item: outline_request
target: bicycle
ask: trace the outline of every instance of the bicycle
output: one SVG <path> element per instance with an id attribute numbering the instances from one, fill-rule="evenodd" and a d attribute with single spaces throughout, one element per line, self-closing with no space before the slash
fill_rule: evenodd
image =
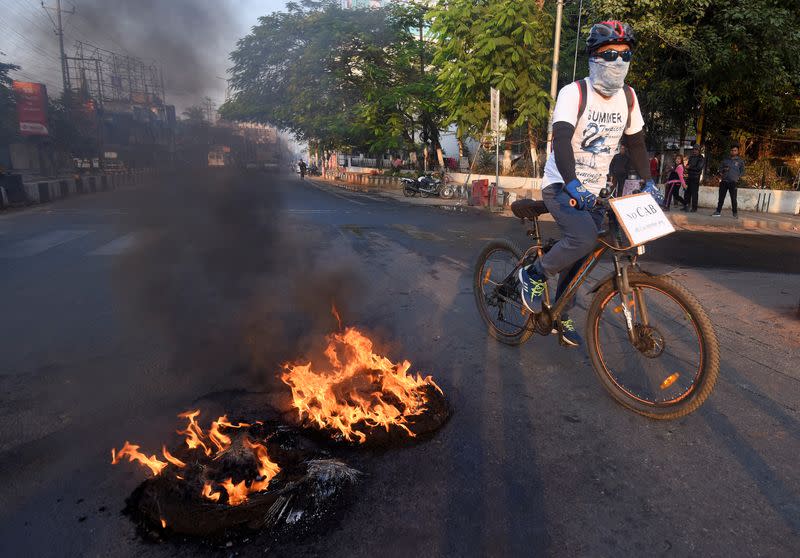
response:
<path id="1" fill-rule="evenodd" d="M 651 274 L 639 268 L 638 257 L 645 253 L 645 245 L 630 246 L 614 213 L 608 210 L 608 231 L 599 233 L 597 247 L 585 260 L 558 300 L 551 306 L 549 288 L 545 287 L 541 312 L 534 314 L 527 311 L 520 298 L 519 269 L 534 262 L 552 248 L 554 241 L 542 242 L 538 218 L 548 211 L 543 201 L 519 200 L 510 205 L 514 215 L 530 225 L 527 232 L 533 243 L 523 254 L 511 241 L 493 240 L 484 247 L 475 265 L 473 287 L 478 310 L 492 337 L 505 344 L 521 345 L 535 333 L 547 336 L 559 332 L 559 317 L 605 254 L 611 253 L 614 271 L 595 285 L 590 292 L 594 294 L 586 319 L 586 343 L 593 368 L 603 386 L 618 403 L 639 414 L 656 419 L 672 419 L 692 413 L 706 400 L 713 388 L 719 373 L 719 345 L 712 323 L 696 297 L 672 277 Z M 604 188 L 597 202 L 609 208 L 610 192 Z"/>

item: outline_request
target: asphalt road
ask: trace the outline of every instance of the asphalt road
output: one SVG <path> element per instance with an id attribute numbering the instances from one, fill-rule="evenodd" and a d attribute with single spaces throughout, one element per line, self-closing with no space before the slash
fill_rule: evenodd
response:
<path id="1" fill-rule="evenodd" d="M 716 390 L 699 412 L 674 422 L 653 422 L 622 409 L 603 392 L 583 351 L 561 349 L 554 338 L 537 337 L 515 350 L 488 339 L 474 307 L 470 284 L 472 260 L 488 238 L 507 236 L 523 244 L 523 230 L 515 220 L 416 206 L 285 177 L 202 173 L 140 188 L 82 197 L 0 216 L 0 355 L 0 556 L 427 556 L 800 555 L 800 369 L 800 323 L 792 316 L 800 291 L 800 248 L 795 238 L 679 233 L 651 245 L 648 258 L 683 281 L 702 298 L 717 326 L 722 346 L 722 371 Z M 280 390 L 274 374 L 283 360 L 300 356 L 312 338 L 332 327 L 328 304 L 335 298 L 346 322 L 368 329 L 393 360 L 410 359 L 414 369 L 432 374 L 452 403 L 455 415 L 433 439 L 413 446 L 363 456 L 358 465 L 368 473 L 352 503 L 321 534 L 275 545 L 257 537 L 222 549 L 178 541 L 156 544 L 143 541 L 121 511 L 126 498 L 146 474 L 134 465 L 110 465 L 110 449 L 130 439 L 154 450 L 175 438 L 176 414 L 191 407 L 235 416 L 237 398 Z"/>

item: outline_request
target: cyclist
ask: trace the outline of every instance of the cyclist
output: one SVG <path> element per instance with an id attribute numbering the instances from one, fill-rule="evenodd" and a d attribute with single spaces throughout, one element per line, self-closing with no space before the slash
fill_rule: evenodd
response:
<path id="1" fill-rule="evenodd" d="M 636 42 L 632 27 L 619 21 L 605 21 L 592 26 L 587 41 L 587 51 L 589 55 L 589 78 L 563 87 L 559 92 L 553 116 L 553 147 L 545 166 L 542 197 L 563 236 L 544 257 L 518 271 L 523 303 L 530 312 L 538 313 L 547 279 L 559 274 L 557 300 L 595 245 L 606 211 L 596 203 L 596 197 L 605 185 L 611 159 L 619 150 L 621 141 L 625 142 L 631 165 L 641 177 L 649 177 L 650 171 L 643 129 L 644 124 L 637 98 L 633 90 L 624 84 Z M 564 311 L 557 326 L 562 344 L 573 347 L 581 346 L 582 340 L 573 321 Z M 653 194 L 661 204 L 662 197 L 651 178 L 642 190 Z"/>

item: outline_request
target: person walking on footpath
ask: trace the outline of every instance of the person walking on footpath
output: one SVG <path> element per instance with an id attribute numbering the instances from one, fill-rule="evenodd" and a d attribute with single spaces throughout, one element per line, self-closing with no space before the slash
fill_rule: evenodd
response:
<path id="1" fill-rule="evenodd" d="M 652 180 L 658 184 L 660 176 L 659 169 L 660 164 L 658 156 L 654 153 L 649 162 L 650 168 L 650 175 Z"/>
<path id="2" fill-rule="evenodd" d="M 743 160 L 739 155 L 739 150 L 738 145 L 733 145 L 730 150 L 730 156 L 722 161 L 721 166 L 720 175 L 721 181 L 719 187 L 719 195 L 717 209 L 711 216 L 720 217 L 725 198 L 727 193 L 730 193 L 732 213 L 734 218 L 738 218 L 737 203 L 737 186 L 739 181 L 745 172 L 745 165 Z"/>
<path id="3" fill-rule="evenodd" d="M 683 211 L 697 212 L 700 180 L 705 164 L 705 157 L 701 154 L 700 145 L 695 144 L 693 148 L 686 167 L 687 174 L 686 181 L 686 191 Z"/>
<path id="4" fill-rule="evenodd" d="M 680 155 L 676 155 L 674 161 L 674 165 L 669 174 L 665 187 L 665 193 L 664 210 L 669 211 L 672 200 L 674 199 L 676 203 L 679 202 L 685 206 L 686 204 L 685 198 L 680 195 L 680 190 L 686 188 L 685 178 L 684 180 L 685 170 L 683 162 L 683 157 Z"/>
<path id="5" fill-rule="evenodd" d="M 632 27 L 619 21 L 605 21 L 592 26 L 586 42 L 589 59 L 589 78 L 566 85 L 559 91 L 553 116 L 553 147 L 546 162 L 543 180 L 542 198 L 562 234 L 562 238 L 541 258 L 519 270 L 518 275 L 523 304 L 532 313 L 540 313 L 543 294 L 549 277 L 559 276 L 556 298 L 560 296 L 594 247 L 605 216 L 605 209 L 597 201 L 597 196 L 605 186 L 612 155 L 618 151 L 620 142 L 625 141 L 632 165 L 641 177 L 647 176 L 649 169 L 641 111 L 635 91 L 625 84 L 636 41 Z M 557 325 L 561 344 L 572 347 L 582 346 L 582 339 L 565 308 Z M 661 203 L 660 193 L 651 179 L 646 181 L 643 190 Z"/>
<path id="6" fill-rule="evenodd" d="M 609 171 L 614 180 L 615 186 L 615 196 L 622 196 L 625 180 L 627 179 L 630 165 L 630 158 L 627 153 L 624 145 L 620 145 L 620 151 L 611 160 Z"/>

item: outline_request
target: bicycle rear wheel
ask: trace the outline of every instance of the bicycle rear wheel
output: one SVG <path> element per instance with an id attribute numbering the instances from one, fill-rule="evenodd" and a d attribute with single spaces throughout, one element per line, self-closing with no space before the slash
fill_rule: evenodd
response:
<path id="1" fill-rule="evenodd" d="M 588 312 L 587 323 L 587 341 L 593 368 L 612 397 L 624 406 L 640 414 L 657 419 L 673 419 L 691 413 L 703 403 L 712 391 L 719 372 L 719 345 L 711 322 L 698 300 L 682 285 L 670 277 L 649 275 L 632 271 L 627 275 L 634 294 L 629 301 L 629 312 L 640 341 L 637 347 L 629 339 L 624 310 L 614 280 L 609 280 L 599 289 Z"/>
<path id="2" fill-rule="evenodd" d="M 518 345 L 529 339 L 534 329 L 530 327 L 531 315 L 524 309 L 520 296 L 519 282 L 514 272 L 518 263 L 522 257 L 522 253 L 513 243 L 503 240 L 496 240 L 487 244 L 478 257 L 474 268 L 473 289 L 476 302 L 481 317 L 486 324 L 490 335 L 502 343 L 510 345 Z"/>

